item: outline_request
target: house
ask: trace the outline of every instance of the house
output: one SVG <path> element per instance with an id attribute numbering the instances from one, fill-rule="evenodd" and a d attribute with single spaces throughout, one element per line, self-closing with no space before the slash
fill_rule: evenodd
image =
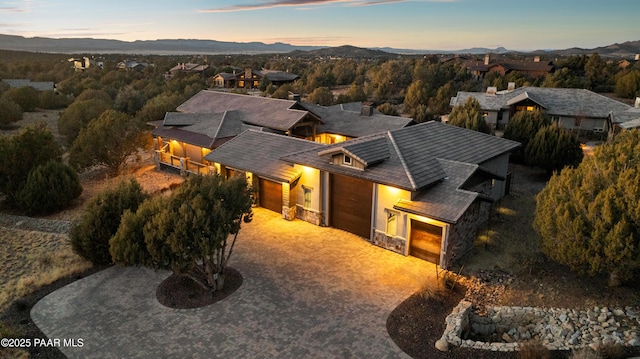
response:
<path id="1" fill-rule="evenodd" d="M 247 89 L 258 88 L 262 80 L 267 80 L 277 87 L 287 83 L 291 83 L 298 79 L 299 75 L 287 72 L 263 69 L 261 70 L 254 70 L 250 68 L 245 68 L 244 71 L 235 71 L 232 73 L 225 73 L 225 72 L 215 75 L 212 82 L 215 87 L 234 88 L 243 88 Z"/>
<path id="2" fill-rule="evenodd" d="M 479 103 L 488 124 L 494 128 L 505 128 L 510 118 L 520 111 L 532 111 L 537 108 L 550 116 L 551 120 L 563 127 L 570 130 L 574 130 L 586 133 L 600 133 L 609 131 L 608 120 L 609 114 L 627 111 L 631 106 L 585 89 L 567 88 L 551 88 L 525 87 L 510 89 L 502 91 L 489 87 L 486 92 L 458 92 L 456 96 L 451 99 L 450 103 L 452 107 L 464 104 L 469 97 L 475 98 Z"/>
<path id="3" fill-rule="evenodd" d="M 38 91 L 52 91 L 56 88 L 54 82 L 47 81 L 43 82 L 35 82 L 28 79 L 3 79 L 1 81 L 8 85 L 11 88 L 32 87 Z"/>
<path id="4" fill-rule="evenodd" d="M 204 76 L 204 71 L 210 67 L 205 64 L 201 64 L 191 63 L 187 63 L 179 63 L 175 66 L 170 69 L 166 75 L 167 78 L 170 78 L 180 73 L 187 74 L 199 74 Z"/>
<path id="5" fill-rule="evenodd" d="M 612 140 L 616 133 L 622 130 L 626 130 L 640 128 L 640 97 L 637 97 L 635 101 L 634 107 L 630 107 L 624 111 L 611 112 L 608 117 L 608 135 L 607 140 Z"/>
<path id="6" fill-rule="evenodd" d="M 554 67 L 551 61 L 541 61 L 540 56 L 535 56 L 534 61 L 519 61 L 502 59 L 498 60 L 492 59 L 490 55 L 486 53 L 484 61 L 482 64 L 471 65 L 468 61 L 466 62 L 469 70 L 476 78 L 483 78 L 488 72 L 498 72 L 502 77 L 512 72 L 518 72 L 535 77 L 542 77 L 554 72 Z"/>
<path id="7" fill-rule="evenodd" d="M 246 131 L 208 153 L 204 158 L 219 167 L 221 173 L 228 175 L 242 174 L 248 177 L 261 206 L 282 214 L 285 219 L 299 218 L 317 225 L 332 226 L 363 237 L 371 243 L 404 255 L 413 255 L 436 263 L 446 269 L 472 248 L 478 226 L 487 220 L 491 201 L 501 197 L 506 191 L 509 152 L 520 145 L 516 142 L 436 122 L 429 122 L 417 125 L 348 140 L 329 145 L 253 130 Z"/>
<path id="8" fill-rule="evenodd" d="M 126 60 L 119 63 L 118 62 L 117 68 L 121 70 L 134 71 L 143 71 L 147 66 L 148 68 L 149 64 L 145 62 L 141 62 L 133 61 Z"/>

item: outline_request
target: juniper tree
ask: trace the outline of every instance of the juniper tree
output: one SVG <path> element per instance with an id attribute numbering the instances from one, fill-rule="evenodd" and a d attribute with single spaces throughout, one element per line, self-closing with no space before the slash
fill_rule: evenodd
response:
<path id="1" fill-rule="evenodd" d="M 567 166 L 577 166 L 583 158 L 583 153 L 578 140 L 567 130 L 554 123 L 552 125 L 541 128 L 527 145 L 524 152 L 527 165 L 535 166 L 544 169 L 549 175 L 554 171 L 558 171 Z"/>
<path id="2" fill-rule="evenodd" d="M 512 159 L 523 162 L 525 161 L 524 155 L 525 149 L 528 144 L 535 136 L 540 129 L 546 126 L 550 125 L 550 120 L 542 111 L 538 110 L 532 111 L 521 111 L 516 113 L 509 121 L 505 129 L 503 137 L 509 139 L 520 142 L 522 146 L 512 152 L 511 157 Z"/>
<path id="3" fill-rule="evenodd" d="M 483 111 L 481 110 L 479 102 L 474 97 L 469 97 L 464 104 L 455 106 L 449 115 L 448 123 L 452 125 L 489 134 L 491 132 L 491 128 L 486 122 L 483 116 Z"/>
<path id="4" fill-rule="evenodd" d="M 553 175 L 545 188 L 538 195 L 533 228 L 541 235 L 542 251 L 554 260 L 567 265 L 575 271 L 592 275 L 604 273 L 609 275 L 609 284 L 614 286 L 630 279 L 634 271 L 640 268 L 640 199 L 640 130 L 623 131 L 614 142 L 596 147 L 592 157 L 586 157 L 577 168 L 566 168 L 561 172 Z"/>

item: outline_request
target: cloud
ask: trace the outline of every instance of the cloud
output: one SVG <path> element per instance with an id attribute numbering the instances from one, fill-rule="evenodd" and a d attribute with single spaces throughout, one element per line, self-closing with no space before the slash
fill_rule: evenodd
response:
<path id="1" fill-rule="evenodd" d="M 406 2 L 454 2 L 458 0 L 369 0 L 365 1 L 361 0 L 272 0 L 258 3 L 242 5 L 235 5 L 218 8 L 198 10 L 201 12 L 211 12 L 215 13 L 226 12 L 249 11 L 266 9 L 278 7 L 290 7 L 311 6 L 328 5 L 341 3 L 347 6 L 367 6 Z"/>
<path id="2" fill-rule="evenodd" d="M 0 7 L 0 13 L 22 13 L 30 11 L 28 10 L 23 8 L 15 7 Z"/>

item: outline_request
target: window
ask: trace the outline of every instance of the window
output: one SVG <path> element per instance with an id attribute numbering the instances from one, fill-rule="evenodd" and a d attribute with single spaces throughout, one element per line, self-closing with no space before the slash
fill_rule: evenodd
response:
<path id="1" fill-rule="evenodd" d="M 389 236 L 396 236 L 397 232 L 398 212 L 387 209 L 385 209 L 386 219 L 386 234 Z"/>
<path id="2" fill-rule="evenodd" d="M 310 208 L 312 199 L 311 200 L 313 189 L 313 188 L 303 185 L 302 187 L 304 196 L 304 205 L 303 203 L 304 208 Z"/>
<path id="3" fill-rule="evenodd" d="M 351 165 L 352 164 L 352 160 L 350 156 L 344 155 L 343 158 L 343 163 L 347 165 Z"/>

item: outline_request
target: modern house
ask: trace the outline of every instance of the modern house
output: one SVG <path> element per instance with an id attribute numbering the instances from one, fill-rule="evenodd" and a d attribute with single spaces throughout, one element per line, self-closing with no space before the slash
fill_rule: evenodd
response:
<path id="1" fill-rule="evenodd" d="M 246 131 L 208 153 L 205 158 L 227 176 L 240 174 L 248 178 L 257 197 L 256 203 L 263 207 L 278 212 L 286 219 L 298 218 L 317 225 L 330 226 L 361 236 L 371 243 L 404 255 L 412 255 L 438 264 L 445 269 L 472 249 L 478 226 L 487 221 L 491 202 L 505 194 L 509 152 L 520 145 L 515 142 L 436 122 L 430 122 L 327 145 L 295 138 L 251 130 Z"/>
<path id="2" fill-rule="evenodd" d="M 186 63 L 179 63 L 173 67 L 167 72 L 166 77 L 170 78 L 180 73 L 187 74 L 197 74 L 204 75 L 204 71 L 210 67 L 206 64 Z"/>
<path id="3" fill-rule="evenodd" d="M 141 62 L 133 61 L 126 60 L 119 63 L 118 62 L 117 68 L 121 70 L 132 71 L 143 71 L 147 66 L 148 68 L 149 64 L 145 62 Z"/>
<path id="4" fill-rule="evenodd" d="M 232 73 L 219 73 L 213 77 L 213 86 L 221 88 L 242 88 L 246 89 L 259 88 L 260 82 L 266 79 L 272 84 L 276 86 L 280 86 L 287 83 L 291 83 L 298 79 L 300 75 L 282 71 L 262 69 L 263 70 L 254 70 L 250 68 L 245 68 L 244 71 L 235 71 Z"/>
<path id="5" fill-rule="evenodd" d="M 490 55 L 486 53 L 484 63 L 471 66 L 469 67 L 469 71 L 478 78 L 483 78 L 488 72 L 498 72 L 502 77 L 512 72 L 518 72 L 535 77 L 542 77 L 554 72 L 554 67 L 551 61 L 541 61 L 540 56 L 535 56 L 534 61 L 520 61 L 501 59 L 492 59 Z"/>
<path id="6" fill-rule="evenodd" d="M 491 87 L 485 92 L 458 92 L 456 96 L 451 99 L 450 103 L 452 107 L 463 104 L 471 97 L 475 98 L 479 103 L 488 124 L 494 128 L 504 128 L 513 115 L 520 111 L 532 111 L 537 108 L 545 113 L 555 122 L 566 129 L 589 133 L 600 133 L 609 131 L 608 121 L 610 114 L 624 112 L 631 108 L 629 105 L 585 89 L 567 88 L 553 88 L 523 87 L 500 91 Z"/>

